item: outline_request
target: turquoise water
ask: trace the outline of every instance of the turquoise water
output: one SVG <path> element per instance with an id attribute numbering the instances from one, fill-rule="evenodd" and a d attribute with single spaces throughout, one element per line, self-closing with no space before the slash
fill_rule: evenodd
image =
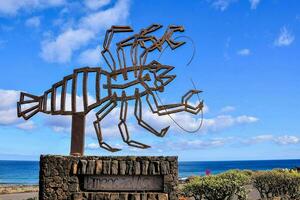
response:
<path id="1" fill-rule="evenodd" d="M 37 161 L 0 161 L 0 184 L 38 184 L 39 172 L 39 162 Z"/>
<path id="2" fill-rule="evenodd" d="M 268 170 L 276 168 L 294 168 L 300 165 L 300 160 L 267 160 L 265 161 L 211 161 L 183 162 L 179 162 L 179 177 L 184 178 L 193 175 L 204 175 L 206 170 L 210 170 L 214 174 L 220 173 L 226 171 L 230 169 L 235 169 L 264 170 Z M 39 161 L 0 161 L 0 184 L 38 184 L 39 168 Z"/>
<path id="3" fill-rule="evenodd" d="M 300 167 L 300 160 L 260 160 L 258 161 L 220 161 L 186 162 L 180 162 L 179 165 L 179 177 L 184 178 L 182 177 L 187 177 L 193 175 L 204 175 L 206 170 L 210 170 L 212 174 L 217 174 L 231 169 L 250 170 L 270 170 L 276 168 L 286 168 L 291 169 L 296 167 Z"/>

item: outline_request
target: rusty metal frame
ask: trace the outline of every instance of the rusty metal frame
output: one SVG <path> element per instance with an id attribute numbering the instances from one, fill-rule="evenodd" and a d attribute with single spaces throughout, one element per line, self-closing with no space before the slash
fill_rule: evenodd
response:
<path id="1" fill-rule="evenodd" d="M 169 74 L 175 67 L 162 64 L 155 60 L 147 64 L 147 55 L 155 50 L 162 51 L 165 43 L 173 50 L 185 44 L 185 42 L 172 40 L 172 35 L 176 32 L 184 32 L 184 27 L 172 25 L 168 27 L 160 39 L 151 34 L 162 28 L 162 25 L 154 24 L 117 43 L 116 44 L 117 63 L 110 48 L 115 33 L 134 32 L 130 26 L 112 26 L 106 33 L 101 53 L 107 65 L 111 71 L 106 71 L 99 67 L 92 68 L 90 67 L 79 68 L 74 70 L 73 74 L 66 76 L 60 81 L 55 84 L 41 96 L 37 96 L 22 92 L 17 106 L 18 117 L 22 117 L 27 120 L 37 113 L 41 112 L 54 115 L 72 115 L 72 126 L 71 155 L 83 155 L 84 151 L 84 136 L 85 116 L 92 110 L 98 107 L 100 108 L 96 113 L 96 119 L 93 123 L 97 136 L 100 147 L 112 152 L 121 150 L 111 146 L 104 141 L 101 129 L 101 121 L 120 103 L 121 108 L 120 110 L 118 127 L 123 141 L 130 146 L 141 148 L 149 148 L 150 146 L 131 139 L 126 122 L 127 121 L 128 101 L 134 100 L 134 115 L 139 125 L 151 133 L 159 137 L 163 137 L 168 131 L 170 126 L 157 130 L 148 123 L 143 120 L 142 98 L 145 97 L 147 104 L 152 112 L 160 116 L 164 115 L 168 115 L 180 112 L 188 112 L 194 114 L 198 114 L 203 108 L 203 101 L 198 102 L 196 106 L 190 105 L 189 100 L 195 95 L 197 95 L 203 91 L 194 89 L 189 91 L 183 95 L 180 103 L 162 105 L 155 94 L 157 92 L 164 92 L 164 88 L 177 77 Z M 95 97 L 96 103 L 89 103 L 88 94 L 88 82 L 90 73 L 95 73 L 96 75 L 94 88 L 96 92 Z M 77 89 L 82 90 L 83 106 L 83 111 L 77 110 Z M 71 84 L 71 110 L 66 110 L 66 103 L 68 84 Z M 121 75 L 124 81 L 128 79 L 128 73 L 134 73 L 134 79 L 122 84 L 113 84 Z M 130 48 L 130 57 L 132 65 L 128 67 L 126 63 L 126 57 L 124 48 Z M 126 89 L 136 85 L 140 85 L 145 89 L 141 90 L 135 88 L 134 94 L 127 94 Z M 82 75 L 82 88 L 78 88 L 79 80 L 78 75 Z M 101 96 L 101 90 L 107 91 L 107 96 Z M 115 90 L 122 90 L 122 95 L 118 96 Z M 138 57 L 138 48 L 144 49 Z M 56 107 L 60 97 L 60 109 Z M 151 44 L 148 48 L 146 44 L 149 40 Z M 59 87 L 61 92 L 57 93 Z M 116 67 L 118 62 L 119 68 Z M 50 108 L 47 107 L 50 103 Z"/>

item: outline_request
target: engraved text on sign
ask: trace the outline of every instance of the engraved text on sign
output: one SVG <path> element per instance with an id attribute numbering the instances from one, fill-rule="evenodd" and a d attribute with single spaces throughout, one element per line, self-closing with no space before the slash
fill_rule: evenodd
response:
<path id="1" fill-rule="evenodd" d="M 101 191 L 117 191 L 115 190 L 122 191 L 163 191 L 163 176 L 153 176 L 131 175 L 132 176 L 124 175 L 110 175 L 108 176 L 102 175 L 100 176 L 85 176 L 84 179 L 84 189 L 86 190 Z"/>

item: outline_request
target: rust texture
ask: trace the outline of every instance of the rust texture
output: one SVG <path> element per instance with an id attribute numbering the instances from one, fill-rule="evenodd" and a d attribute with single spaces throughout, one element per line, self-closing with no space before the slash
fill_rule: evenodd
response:
<path id="1" fill-rule="evenodd" d="M 176 76 L 168 74 L 175 68 L 172 66 L 162 64 L 155 60 L 147 63 L 147 55 L 154 50 L 163 51 L 163 45 L 166 44 L 173 50 L 186 43 L 172 40 L 173 32 L 184 32 L 184 27 L 171 25 L 166 30 L 161 38 L 157 38 L 150 34 L 163 27 L 158 24 L 154 24 L 117 43 L 116 44 L 116 50 L 117 58 L 115 59 L 110 48 L 114 33 L 131 32 L 134 30 L 129 26 L 112 26 L 106 33 L 101 53 L 106 63 L 110 70 L 105 70 L 99 67 L 87 67 L 75 69 L 73 74 L 66 76 L 60 81 L 55 84 L 41 96 L 37 96 L 22 92 L 17 106 L 18 117 L 22 117 L 27 120 L 37 113 L 41 112 L 54 115 L 72 115 L 72 122 L 71 155 L 83 155 L 84 151 L 84 135 L 85 117 L 88 112 L 95 109 L 96 113 L 94 124 L 100 147 L 112 152 L 121 150 L 108 145 L 103 139 L 101 128 L 101 122 L 115 107 L 120 106 L 120 111 L 118 127 L 124 142 L 131 146 L 139 148 L 149 148 L 150 146 L 131 139 L 126 122 L 127 118 L 128 102 L 134 100 L 134 115 L 139 125 L 147 130 L 157 136 L 162 137 L 167 133 L 169 126 L 157 131 L 150 124 L 143 120 L 143 103 L 142 98 L 145 97 L 147 105 L 154 114 L 161 116 L 185 111 L 194 114 L 198 114 L 203 108 L 203 101 L 199 101 L 196 106 L 188 102 L 190 98 L 202 92 L 200 90 L 192 89 L 185 93 L 179 103 L 162 105 L 156 94 L 158 92 L 164 92 L 165 86 L 174 80 Z M 95 102 L 89 102 L 88 91 L 88 84 L 90 75 L 94 75 L 95 79 L 92 86 L 95 92 L 94 96 Z M 78 110 L 77 105 L 79 89 L 82 93 L 83 110 Z M 131 66 L 126 66 L 126 54 L 124 48 L 130 48 L 130 54 Z M 121 79 L 123 81 L 120 85 L 115 81 Z M 66 102 L 69 95 L 71 106 Z M 68 86 L 71 86 L 71 90 L 68 94 Z M 151 45 L 146 46 L 146 42 L 150 42 Z"/>

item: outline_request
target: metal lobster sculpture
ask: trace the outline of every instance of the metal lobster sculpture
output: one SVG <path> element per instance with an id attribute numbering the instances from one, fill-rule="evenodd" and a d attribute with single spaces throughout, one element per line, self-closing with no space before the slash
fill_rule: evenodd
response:
<path id="1" fill-rule="evenodd" d="M 84 140 L 85 116 L 92 110 L 98 108 L 94 124 L 100 147 L 112 152 L 118 151 L 121 149 L 115 148 L 104 142 L 101 130 L 101 122 L 119 103 L 121 107 L 118 126 L 124 142 L 131 146 L 139 148 L 149 148 L 150 146 L 130 139 L 126 121 L 128 105 L 128 101 L 135 100 L 134 115 L 139 125 L 147 130 L 157 136 L 162 137 L 167 133 L 169 126 L 159 130 L 155 129 L 142 119 L 142 97 L 145 97 L 149 107 L 154 114 L 165 115 L 184 111 L 195 114 L 199 113 L 203 108 L 203 100 L 195 106 L 189 103 L 189 99 L 194 95 L 202 92 L 198 90 L 190 90 L 183 96 L 180 103 L 164 105 L 160 105 L 155 93 L 164 91 L 164 87 L 174 80 L 175 76 L 168 73 L 175 67 L 162 64 L 154 60 L 146 65 L 148 53 L 156 50 L 161 51 L 164 44 L 166 43 L 170 46 L 172 50 L 177 48 L 186 43 L 175 41 L 171 38 L 173 33 L 178 31 L 183 32 L 184 30 L 182 26 L 176 26 L 172 25 L 167 28 L 163 36 L 159 39 L 154 36 L 149 34 L 163 27 L 157 24 L 153 24 L 147 28 L 122 41 L 117 44 L 117 58 L 119 65 L 119 69 L 117 69 L 117 65 L 112 53 L 110 47 L 114 33 L 127 32 L 133 32 L 131 26 L 112 26 L 111 29 L 107 30 L 101 54 L 111 71 L 106 71 L 99 67 L 92 68 L 88 67 L 75 69 L 73 74 L 66 76 L 60 81 L 55 84 L 41 96 L 37 96 L 22 92 L 17 106 L 18 117 L 22 117 L 27 120 L 37 113 L 41 112 L 54 115 L 72 115 L 71 155 L 83 155 L 84 149 Z M 89 102 L 88 93 L 88 79 L 92 73 L 96 77 L 93 84 L 95 102 Z M 78 110 L 76 104 L 78 89 L 82 90 L 83 110 Z M 71 86 L 71 110 L 66 110 L 67 85 Z M 126 63 L 124 47 L 130 47 L 130 55 L 132 66 L 127 67 Z M 81 84 L 83 88 L 78 88 L 79 82 L 78 75 L 83 75 Z M 126 83 L 120 84 L 115 83 L 119 78 Z M 137 55 L 139 47 L 143 50 L 140 56 Z M 149 41 L 152 43 L 148 48 L 145 44 Z M 135 77 L 129 81 L 128 77 Z M 129 88 L 132 89 L 130 93 Z"/>

